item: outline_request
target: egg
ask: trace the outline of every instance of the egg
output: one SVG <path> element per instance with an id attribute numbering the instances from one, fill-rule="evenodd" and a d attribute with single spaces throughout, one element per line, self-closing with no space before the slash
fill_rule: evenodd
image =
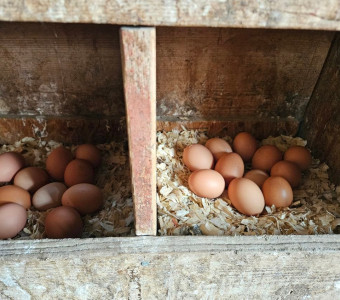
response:
<path id="1" fill-rule="evenodd" d="M 67 149 L 62 146 L 60 146 L 52 151 L 47 158 L 46 163 L 46 169 L 49 175 L 53 178 L 58 181 L 64 181 L 64 174 L 66 167 L 73 158 L 73 155 L 71 151 Z"/>
<path id="2" fill-rule="evenodd" d="M 244 164 L 242 159 L 239 154 L 235 153 L 227 153 L 222 156 L 217 162 L 215 168 L 215 170 L 221 174 L 225 180 L 227 186 L 234 178 L 238 178 L 243 176 L 244 170 Z"/>
<path id="3" fill-rule="evenodd" d="M 6 186 L 0 187 L 0 205 L 1 205 L 5 203 L 14 203 L 18 204 L 22 206 L 26 209 L 29 209 L 31 206 L 31 197 L 28 191 L 25 190 L 20 187 L 12 185 L 8 185 Z"/>
<path id="4" fill-rule="evenodd" d="M 46 171 L 44 169 L 36 167 L 28 167 L 21 170 L 15 175 L 14 180 L 14 184 L 30 192 L 34 192 L 38 189 L 44 185 L 48 183 L 48 175 Z"/>
<path id="5" fill-rule="evenodd" d="M 64 177 L 65 184 L 70 187 L 71 186 L 81 183 L 94 183 L 94 171 L 92 165 L 87 161 L 80 159 L 73 159 L 67 166 L 65 170 Z"/>
<path id="6" fill-rule="evenodd" d="M 213 156 L 216 162 L 224 153 L 228 153 L 232 152 L 232 149 L 228 142 L 220 138 L 211 138 L 205 143 L 205 147 L 207 147 L 213 155 Z"/>
<path id="7" fill-rule="evenodd" d="M 281 160 L 282 160 L 282 153 L 276 146 L 272 145 L 265 145 L 257 149 L 252 159 L 252 168 L 254 169 L 258 169 L 269 172 L 274 164 Z"/>
<path id="8" fill-rule="evenodd" d="M 14 152 L 5 152 L 7 153 L 2 153 L 0 156 L 0 182 L 10 182 L 13 178 L 16 173 L 25 166 L 25 162 L 24 158 L 21 154 Z"/>
<path id="9" fill-rule="evenodd" d="M 264 182 L 269 176 L 265 171 L 257 169 L 255 169 L 248 171 L 243 177 L 251 180 L 255 183 L 261 188 Z"/>
<path id="10" fill-rule="evenodd" d="M 303 171 L 307 169 L 308 169 L 311 164 L 312 160 L 312 157 L 310 151 L 304 147 L 300 146 L 291 146 L 284 154 L 284 160 L 289 161 L 294 163 Z"/>
<path id="11" fill-rule="evenodd" d="M 33 206 L 38 210 L 43 211 L 60 206 L 62 205 L 61 200 L 63 194 L 67 189 L 67 188 L 63 183 L 57 182 L 53 182 L 46 185 L 45 185 L 36 191 L 33 196 L 32 201 Z"/>
<path id="12" fill-rule="evenodd" d="M 193 144 L 186 147 L 183 152 L 183 163 L 192 171 L 203 169 L 210 169 L 213 167 L 214 159 L 213 155 L 208 148 L 200 144 Z"/>
<path id="13" fill-rule="evenodd" d="M 0 239 L 6 239 L 15 237 L 21 230 L 25 227 L 27 219 L 27 213 L 26 209 L 22 206 L 18 204 L 14 203 L 8 203 L 0 206 Z"/>
<path id="14" fill-rule="evenodd" d="M 94 168 L 98 167 L 100 163 L 101 159 L 101 154 L 99 149 L 95 146 L 91 144 L 83 144 L 79 146 L 78 146 L 75 152 L 75 157 L 78 159 L 82 159 L 87 161 L 91 163 Z"/>
<path id="15" fill-rule="evenodd" d="M 298 187 L 300 183 L 301 179 L 301 171 L 299 167 L 296 164 L 289 161 L 283 161 L 285 160 L 277 162 L 272 168 L 271 171 L 271 176 L 280 176 L 284 178 L 288 181 L 292 188 Z"/>
<path id="16" fill-rule="evenodd" d="M 91 184 L 85 183 L 81 183 L 73 186 L 66 190 L 62 197 L 62 205 L 72 207 L 76 209 L 79 213 L 83 215 L 87 214 L 91 214 L 97 211 L 102 208 L 103 204 L 103 195 L 100 189 L 96 186 Z"/>
<path id="17" fill-rule="evenodd" d="M 211 198 L 215 198 L 220 196 L 223 192 L 225 188 L 225 181 L 221 174 L 216 171 L 209 169 L 203 170 L 197 170 L 192 173 L 189 177 L 188 182 L 190 190 L 198 196 L 202 197 Z"/>
<path id="18" fill-rule="evenodd" d="M 266 205 L 269 206 L 275 205 L 277 208 L 282 207 L 287 207 L 292 204 L 293 198 L 293 192 L 291 187 L 288 181 L 282 177 L 278 176 L 271 176 L 263 183 L 262 189 Z"/>
<path id="19" fill-rule="evenodd" d="M 233 144 L 233 150 L 240 155 L 245 162 L 247 162 L 251 160 L 257 148 L 257 142 L 256 140 L 250 133 L 246 132 L 242 132 L 238 134 L 234 137 Z"/>
<path id="20" fill-rule="evenodd" d="M 245 178 L 237 178 L 232 180 L 228 188 L 228 196 L 233 206 L 241 213 L 250 216 L 259 214 L 263 211 L 265 204 L 264 198 L 260 188 L 254 182 L 249 179 Z"/>
<path id="21" fill-rule="evenodd" d="M 48 238 L 56 239 L 69 238 L 74 238 L 81 237 L 83 229 L 83 223 L 80 215 L 74 208 L 65 206 L 61 206 L 51 210 L 47 215 L 45 219 L 45 233 Z"/>

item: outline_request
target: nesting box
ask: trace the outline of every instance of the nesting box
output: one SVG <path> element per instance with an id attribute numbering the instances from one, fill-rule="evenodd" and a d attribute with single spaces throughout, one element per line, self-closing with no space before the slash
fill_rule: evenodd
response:
<path id="1" fill-rule="evenodd" d="M 339 96 L 340 23 L 331 13 L 340 7 L 332 7 L 319 12 L 317 2 L 299 0 L 289 12 L 282 4 L 264 4 L 266 9 L 259 8 L 251 2 L 230 5 L 232 1 L 165 2 L 127 1 L 123 5 L 117 2 L 97 1 L 92 5 L 80 0 L 70 3 L 48 1 L 35 4 L 28 1 L 21 6 L 13 3 L 1 4 L 0 43 L 0 108 L 1 144 L 11 144 L 25 137 L 38 138 L 43 141 L 55 140 L 66 144 L 124 142 L 131 173 L 121 180 L 130 187 L 133 199 L 136 237 L 121 237 L 51 240 L 1 241 L 0 293 L 8 297 L 41 297 L 44 293 L 52 297 L 105 298 L 115 296 L 119 298 L 162 298 L 166 294 L 171 298 L 218 298 L 240 296 L 244 298 L 279 297 L 309 297 L 322 296 L 334 298 L 338 295 L 340 270 L 335 261 L 340 258 L 340 238 L 336 235 L 310 236 L 238 236 L 152 237 L 157 234 L 156 151 L 156 132 L 189 129 L 204 131 L 210 136 L 232 136 L 241 131 L 248 131 L 260 140 L 271 135 L 299 136 L 306 140 L 314 156 L 329 165 L 330 178 L 334 184 L 340 184 Z"/>

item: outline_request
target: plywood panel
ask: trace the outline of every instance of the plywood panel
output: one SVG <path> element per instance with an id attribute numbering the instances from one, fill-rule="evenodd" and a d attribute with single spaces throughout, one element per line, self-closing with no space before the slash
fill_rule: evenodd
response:
<path id="1" fill-rule="evenodd" d="M 335 183 L 340 184 L 340 133 L 340 76 L 339 72 L 340 68 L 340 36 L 338 33 L 332 45 L 330 52 L 319 80 L 314 92 L 307 110 L 300 134 L 308 140 L 308 145 L 312 150 L 314 155 L 322 160 L 327 162 L 331 169 L 332 178 Z"/>
<path id="2" fill-rule="evenodd" d="M 3 0 L 0 4 L 0 19 L 10 21 L 70 22 L 91 23 L 105 23 L 138 25 L 197 26 L 234 27 L 288 28 L 315 29 L 340 30 L 339 4 L 337 0 L 322 2 L 315 0 L 284 0 L 280 1 L 262 0 L 261 2 L 254 0 L 237 1 L 233 0 L 188 0 L 166 1 L 150 0 L 146 1 L 124 0 L 97 0 L 93 1 L 81 0 L 66 1 L 62 0 L 46 0 L 42 1 L 26 0 Z"/>
<path id="3" fill-rule="evenodd" d="M 91 116 L 121 116 L 125 115 L 122 82 L 118 27 L 106 25 L 63 24 L 15 23 L 7 23 L 1 22 L 0 30 L 0 116 L 9 114 L 16 115 Z"/>
<path id="4" fill-rule="evenodd" d="M 0 299 L 35 299 L 39 298 L 96 299 L 229 299 L 337 299 L 339 294 L 340 278 L 340 267 L 338 263 L 340 256 L 340 239 L 338 234 L 329 236 L 281 236 L 255 237 L 152 237 L 91 239 L 18 241 L 0 242 Z"/>
<path id="5" fill-rule="evenodd" d="M 328 32 L 233 29 L 197 28 L 157 28 L 157 114 L 160 119 L 170 117 L 193 119 L 222 119 L 237 118 L 241 119 L 251 117 L 259 119 L 275 117 L 284 118 L 292 117 L 300 121 L 319 75 L 330 46 L 333 34 Z"/>

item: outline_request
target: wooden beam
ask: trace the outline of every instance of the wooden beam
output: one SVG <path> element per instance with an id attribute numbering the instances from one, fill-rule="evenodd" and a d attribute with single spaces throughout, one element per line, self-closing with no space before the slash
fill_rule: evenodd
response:
<path id="1" fill-rule="evenodd" d="M 0 2 L 0 20 L 7 21 L 59 22 L 68 23 L 101 23 L 152 26 L 197 26 L 220 27 L 261 28 L 281 28 L 304 29 L 335 30 L 340 30 L 340 2 L 335 0 L 322 2 L 315 0 L 289 0 L 277 1 L 265 0 L 261 1 L 253 0 L 236 1 L 232 0 L 188 0 L 166 1 L 153 0 L 143 1 L 127 0 L 123 1 L 113 0 L 97 0 L 93 1 L 81 0 L 68 1 L 60 0 L 50 0 L 38 1 L 20 0 L 16 1 L 4 0 Z"/>
<path id="2" fill-rule="evenodd" d="M 137 235 L 156 235 L 157 228 L 156 189 L 156 41 L 155 28 L 133 28 L 123 27 L 121 30 L 121 45 L 123 77 L 126 107 L 130 160 L 131 174 L 135 216 L 135 227 Z"/>
<path id="3" fill-rule="evenodd" d="M 165 294 L 170 299 L 233 299 L 237 298 L 248 299 L 338 299 L 340 282 L 340 235 L 323 235 L 321 236 L 255 236 L 213 237 L 207 236 L 111 238 L 87 239 L 11 241 L 0 241 L 0 291 L 1 299 L 71 298 L 78 299 L 163 299 Z"/>

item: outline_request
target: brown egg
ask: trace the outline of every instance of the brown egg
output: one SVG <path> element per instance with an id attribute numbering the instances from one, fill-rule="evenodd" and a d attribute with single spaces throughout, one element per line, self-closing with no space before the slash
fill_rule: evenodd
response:
<path id="1" fill-rule="evenodd" d="M 61 199 L 63 194 L 67 189 L 67 187 L 62 183 L 58 182 L 54 182 L 46 185 L 37 190 L 34 194 L 32 199 L 32 203 L 34 207 L 38 210 L 42 211 L 57 207 L 62 205 L 61 203 Z"/>
<path id="2" fill-rule="evenodd" d="M 263 210 L 265 205 L 264 198 L 260 188 L 254 182 L 249 179 L 245 178 L 237 178 L 232 180 L 228 188 L 228 196 L 232 204 L 239 212 L 249 216 L 256 215 L 260 214 Z"/>
<path id="3" fill-rule="evenodd" d="M 7 152 L 0 155 L 0 182 L 10 182 L 13 178 L 16 173 L 25 166 L 25 162 L 24 158 L 21 154 L 14 152 Z"/>
<path id="4" fill-rule="evenodd" d="M 227 186 L 234 178 L 238 178 L 243 176 L 244 170 L 244 164 L 242 159 L 239 154 L 235 153 L 227 153 L 222 156 L 217 162 L 215 168 L 215 170 L 221 174 L 225 180 Z"/>
<path id="5" fill-rule="evenodd" d="M 289 161 L 283 161 L 285 160 L 277 162 L 272 168 L 271 171 L 271 176 L 280 176 L 284 178 L 288 181 L 292 188 L 293 188 L 297 187 L 300 183 L 301 179 L 301 171 L 299 167 L 296 164 Z"/>
<path id="6" fill-rule="evenodd" d="M 192 173 L 189 177 L 188 182 L 190 190 L 198 196 L 200 197 L 213 198 L 219 197 L 223 192 L 225 188 L 225 181 L 221 174 L 216 171 L 209 169 L 203 170 L 197 170 Z"/>
<path id="7" fill-rule="evenodd" d="M 285 152 L 284 156 L 284 160 L 292 162 L 296 164 L 303 171 L 309 168 L 310 165 L 312 161 L 312 157 L 310 151 L 304 147 L 300 146 L 292 146 Z"/>
<path id="8" fill-rule="evenodd" d="M 69 238 L 74 238 L 81 237 L 83 229 L 83 223 L 81 218 L 78 212 L 74 208 L 65 206 L 61 206 L 51 210 L 47 215 L 45 219 L 45 233 L 48 238 L 56 239 Z"/>
<path id="9" fill-rule="evenodd" d="M 29 209 L 31 206 L 31 197 L 28 191 L 25 190 L 20 187 L 12 185 L 8 185 L 6 186 L 0 187 L 0 205 L 4 204 L 5 203 L 16 203 L 23 206 L 24 208 Z"/>
<path id="10" fill-rule="evenodd" d="M 254 182 L 261 188 L 264 182 L 269 176 L 267 173 L 261 170 L 257 169 L 252 169 L 254 170 L 251 170 L 244 175 L 244 179 L 245 178 L 252 180 Z"/>
<path id="11" fill-rule="evenodd" d="M 216 162 L 223 154 L 232 152 L 232 149 L 228 142 L 220 138 L 211 138 L 205 143 L 205 147 L 207 147 L 213 155 Z"/>
<path id="12" fill-rule="evenodd" d="M 280 150 L 275 146 L 271 145 L 265 145 L 261 147 L 255 152 L 255 153 L 252 159 L 252 168 L 254 169 L 258 169 L 269 172 L 274 164 L 281 160 L 282 160 L 282 154 Z"/>
<path id="13" fill-rule="evenodd" d="M 27 219 L 27 213 L 26 209 L 22 206 L 18 204 L 14 203 L 8 203 L 0 206 L 0 239 L 6 239 L 15 237 L 25 226 Z"/>
<path id="14" fill-rule="evenodd" d="M 15 175 L 14 180 L 14 184 L 30 192 L 34 192 L 41 187 L 47 184 L 48 182 L 48 175 L 46 171 L 44 169 L 36 167 L 28 167 L 21 170 Z"/>
<path id="15" fill-rule="evenodd" d="M 94 171 L 92 165 L 87 161 L 80 159 L 75 159 L 68 164 L 65 170 L 64 179 L 66 185 L 70 187 L 71 186 L 81 183 L 94 183 Z"/>
<path id="16" fill-rule="evenodd" d="M 293 198 L 293 192 L 291 187 L 288 181 L 282 177 L 278 176 L 271 176 L 263 183 L 262 189 L 266 205 L 269 206 L 275 205 L 277 208 L 282 207 L 287 207 L 292 204 Z"/>
<path id="17" fill-rule="evenodd" d="M 59 147 L 53 150 L 47 158 L 46 163 L 46 169 L 50 176 L 56 180 L 59 181 L 64 181 L 64 174 L 66 167 L 73 158 L 73 155 L 71 151 L 67 149 L 62 146 Z"/>
<path id="18" fill-rule="evenodd" d="M 203 169 L 209 169 L 213 168 L 214 158 L 212 154 L 209 149 L 204 146 L 200 144 L 193 144 L 191 145 L 186 147 L 183 152 L 183 163 L 192 171 Z"/>
<path id="19" fill-rule="evenodd" d="M 100 189 L 96 186 L 91 184 L 86 183 L 82 183 L 73 186 L 66 190 L 62 197 L 62 205 L 72 207 L 76 209 L 79 213 L 83 215 L 87 214 L 91 214 L 97 211 L 102 208 L 103 204 L 103 195 Z"/>
<path id="20" fill-rule="evenodd" d="M 257 148 L 257 144 L 256 140 L 250 133 L 246 132 L 242 132 L 238 134 L 237 134 L 235 138 L 234 137 L 233 146 L 234 152 L 238 153 L 242 158 L 245 162 L 247 162 L 251 160 Z"/>
<path id="21" fill-rule="evenodd" d="M 75 157 L 78 159 L 82 159 L 87 161 L 91 163 L 94 168 L 98 167 L 100 163 L 101 159 L 101 154 L 99 149 L 95 146 L 91 144 L 83 144 L 79 146 L 78 146 L 75 153 Z"/>

